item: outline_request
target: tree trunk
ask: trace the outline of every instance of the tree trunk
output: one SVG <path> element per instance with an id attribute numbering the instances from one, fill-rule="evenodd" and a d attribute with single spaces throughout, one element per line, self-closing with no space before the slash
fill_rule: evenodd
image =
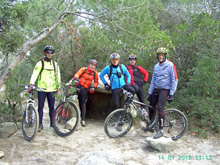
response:
<path id="1" fill-rule="evenodd" d="M 43 30 L 38 34 L 34 36 L 34 37 L 30 39 L 25 43 L 24 43 L 22 47 L 17 54 L 15 58 L 9 66 L 8 66 L 0 77 L 0 89 L 4 83 L 10 76 L 11 70 L 13 70 L 16 66 L 24 57 L 29 50 L 45 38 L 58 26 L 65 17 L 69 14 L 68 11 L 71 5 L 73 4 L 74 0 L 72 1 L 70 1 L 64 12 L 56 22 L 50 27 Z M 73 14 L 72 12 L 71 14 Z"/>

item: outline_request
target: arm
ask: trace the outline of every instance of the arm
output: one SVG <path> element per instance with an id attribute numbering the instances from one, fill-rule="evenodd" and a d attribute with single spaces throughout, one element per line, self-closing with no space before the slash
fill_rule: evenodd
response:
<path id="1" fill-rule="evenodd" d="M 59 65 L 57 63 L 57 80 L 58 81 L 57 84 L 58 82 L 57 87 L 59 90 L 61 87 L 61 78 Z"/>
<path id="2" fill-rule="evenodd" d="M 155 77 L 156 79 L 155 74 L 154 70 L 155 72 L 155 66 L 154 69 L 151 82 L 150 87 L 148 94 L 150 94 L 151 95 L 155 87 Z"/>
<path id="3" fill-rule="evenodd" d="M 78 78 L 82 75 L 86 68 L 85 67 L 81 68 L 74 76 L 74 79 Z"/>
<path id="4" fill-rule="evenodd" d="M 108 67 L 110 66 L 106 66 L 101 72 L 99 75 L 100 78 L 104 85 L 105 84 L 107 83 L 104 77 L 107 73 L 108 74 L 110 68 Z"/>
<path id="5" fill-rule="evenodd" d="M 41 61 L 39 61 L 35 66 L 31 77 L 29 85 L 30 84 L 35 84 L 35 82 L 39 75 L 40 71 L 42 67 Z"/>
<path id="6" fill-rule="evenodd" d="M 172 62 L 171 69 L 171 79 L 172 83 L 171 84 L 170 94 L 168 95 L 174 95 L 175 92 L 177 88 L 178 81 L 176 68 L 174 64 Z"/>
<path id="7" fill-rule="evenodd" d="M 94 84 L 93 84 L 95 88 L 98 86 L 98 73 L 99 72 L 95 71 L 95 75 Z"/>
<path id="8" fill-rule="evenodd" d="M 121 63 L 123 71 L 125 76 L 126 76 L 127 84 L 130 84 L 131 82 L 131 76 L 126 67 L 122 64 Z"/>
<path id="9" fill-rule="evenodd" d="M 144 76 L 144 81 L 147 82 L 148 80 L 149 75 L 147 71 L 143 68 L 140 66 L 137 67 L 141 70 L 140 71 Z"/>

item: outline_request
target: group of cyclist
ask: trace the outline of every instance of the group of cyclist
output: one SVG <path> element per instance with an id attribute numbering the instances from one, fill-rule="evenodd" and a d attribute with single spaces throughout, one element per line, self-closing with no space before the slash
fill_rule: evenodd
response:
<path id="1" fill-rule="evenodd" d="M 134 95 L 137 95 L 140 102 L 145 103 L 143 85 L 147 83 L 149 74 L 145 69 L 137 64 L 137 57 L 134 53 L 129 56 L 129 65 L 120 64 L 120 56 L 117 52 L 110 55 L 110 64 L 103 69 L 99 75 L 96 69 L 98 62 L 94 59 L 90 60 L 89 65 L 80 69 L 79 71 L 75 73 L 74 78 L 70 80 L 70 84 L 74 79 L 75 86 L 80 87 L 80 92 L 78 95 L 79 104 L 81 112 L 81 125 L 85 127 L 86 125 L 85 121 L 86 109 L 86 102 L 88 98 L 88 93 L 93 94 L 100 78 L 103 83 L 106 90 L 111 90 L 113 102 L 114 102 L 114 109 L 120 108 L 120 95 L 122 92 L 122 87 Z M 167 48 L 159 47 L 156 52 L 157 54 L 158 63 L 155 65 L 147 99 L 152 107 L 158 106 L 159 116 L 159 131 L 152 137 L 156 139 L 163 136 L 164 112 L 164 108 L 167 101 L 171 102 L 174 97 L 178 82 L 176 69 L 174 64 L 167 60 Z M 52 122 L 55 100 L 54 93 L 56 92 L 60 93 L 60 84 L 61 80 L 60 71 L 58 64 L 52 60 L 54 49 L 52 46 L 46 46 L 44 49 L 45 58 L 37 63 L 32 74 L 29 86 L 31 87 L 38 78 L 38 87 L 45 89 L 43 92 L 38 92 L 38 101 L 39 123 L 39 131 L 43 130 L 43 109 L 45 100 L 47 96 L 49 108 L 50 124 L 51 128 L 53 126 Z M 155 111 L 149 108 L 149 120 L 152 122 Z M 104 76 L 107 74 L 111 83 L 108 83 Z M 147 114 L 144 106 L 142 106 L 142 112 Z"/>

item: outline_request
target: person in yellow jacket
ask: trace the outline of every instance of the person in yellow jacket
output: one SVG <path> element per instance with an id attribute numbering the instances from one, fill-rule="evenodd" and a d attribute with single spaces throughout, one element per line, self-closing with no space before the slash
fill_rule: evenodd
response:
<path id="1" fill-rule="evenodd" d="M 86 103 L 88 96 L 88 91 L 91 94 L 93 94 L 95 89 L 98 85 L 98 72 L 95 70 L 98 63 L 95 59 L 91 59 L 93 60 L 90 60 L 89 65 L 88 67 L 84 67 L 82 68 L 75 74 L 73 79 L 71 80 L 70 81 L 70 85 L 72 82 L 72 80 L 75 79 L 75 86 L 79 87 L 80 88 L 80 92 L 78 95 L 79 104 L 81 112 L 81 124 L 84 128 L 86 126 L 85 122 L 86 108 Z M 94 79 L 94 81 L 93 85 L 91 85 L 93 81 Z M 89 89 L 89 91 L 87 90 Z"/>
<path id="2" fill-rule="evenodd" d="M 51 46 L 47 46 L 44 48 L 44 52 L 45 56 L 44 59 L 40 61 L 36 64 L 34 69 L 30 80 L 29 87 L 32 87 L 36 80 L 38 79 L 37 83 L 38 87 L 44 89 L 43 91 L 38 91 L 38 103 L 39 123 L 39 131 L 43 130 L 43 121 L 42 123 L 43 117 L 43 110 L 46 97 L 47 97 L 49 109 L 50 123 L 50 127 L 52 127 L 53 126 L 52 121 L 54 109 L 55 100 L 54 93 L 56 92 L 60 93 L 60 84 L 61 80 L 60 71 L 58 64 L 52 60 L 52 57 L 54 52 L 54 48 Z"/>

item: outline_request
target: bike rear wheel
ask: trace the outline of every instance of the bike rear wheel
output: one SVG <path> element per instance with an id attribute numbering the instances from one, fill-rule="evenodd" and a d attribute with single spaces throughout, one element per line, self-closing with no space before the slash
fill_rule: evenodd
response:
<path id="1" fill-rule="evenodd" d="M 104 123 L 104 130 L 107 135 L 112 138 L 121 137 L 125 135 L 125 134 L 129 132 L 130 128 L 131 128 L 133 123 L 133 119 L 131 113 L 126 111 L 125 109 L 119 109 L 115 110 L 108 115 Z"/>
<path id="2" fill-rule="evenodd" d="M 30 141 L 34 139 L 38 131 L 39 123 L 39 117 L 38 113 L 34 108 L 33 106 L 29 106 L 24 112 L 23 118 L 22 121 L 22 132 L 25 140 Z"/>
<path id="3" fill-rule="evenodd" d="M 56 108 L 53 115 L 53 127 L 55 131 L 59 136 L 63 137 L 68 136 L 72 134 L 76 128 L 79 120 L 79 114 L 77 106 L 74 103 L 70 102 L 61 102 Z"/>
<path id="4" fill-rule="evenodd" d="M 168 109 L 166 110 L 165 111 L 165 119 L 163 128 L 163 132 L 165 137 L 169 137 L 173 140 L 176 140 L 183 136 L 188 126 L 188 122 L 186 116 L 180 111 L 176 109 Z"/>

